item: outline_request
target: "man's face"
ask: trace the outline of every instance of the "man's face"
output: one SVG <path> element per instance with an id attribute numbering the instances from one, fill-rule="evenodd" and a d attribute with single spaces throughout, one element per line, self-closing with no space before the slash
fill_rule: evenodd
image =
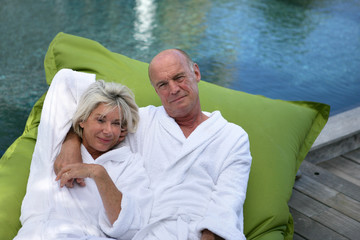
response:
<path id="1" fill-rule="evenodd" d="M 201 78 L 198 66 L 195 63 L 192 70 L 185 58 L 181 53 L 173 52 L 159 57 L 152 63 L 150 77 L 155 90 L 159 96 L 165 109 L 169 115 L 174 118 L 185 117 L 193 111 L 197 104 L 199 105 L 198 89 L 198 85 L 197 85 Z"/>

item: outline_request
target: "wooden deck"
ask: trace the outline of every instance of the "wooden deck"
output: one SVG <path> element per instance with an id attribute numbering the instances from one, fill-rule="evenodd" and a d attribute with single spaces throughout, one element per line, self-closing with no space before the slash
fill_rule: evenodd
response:
<path id="1" fill-rule="evenodd" d="M 295 231 L 294 240 L 301 240 L 305 239 L 309 240 L 352 239 L 356 240 L 360 239 L 360 133 L 357 132 L 351 136 L 347 136 L 338 141 L 333 141 L 316 151 L 310 153 L 300 167 L 301 176 L 295 183 L 292 196 L 289 202 L 289 207 L 294 219 L 294 225 Z"/>

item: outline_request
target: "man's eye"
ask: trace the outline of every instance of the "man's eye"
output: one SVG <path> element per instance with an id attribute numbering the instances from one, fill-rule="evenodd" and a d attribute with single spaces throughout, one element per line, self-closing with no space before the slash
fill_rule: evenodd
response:
<path id="1" fill-rule="evenodd" d="M 160 88 L 162 88 L 166 86 L 166 83 L 161 83 L 157 86 Z"/>
<path id="2" fill-rule="evenodd" d="M 177 77 L 173 80 L 175 80 L 179 82 L 183 81 L 185 79 L 185 75 L 178 75 L 180 76 L 175 76 Z"/>

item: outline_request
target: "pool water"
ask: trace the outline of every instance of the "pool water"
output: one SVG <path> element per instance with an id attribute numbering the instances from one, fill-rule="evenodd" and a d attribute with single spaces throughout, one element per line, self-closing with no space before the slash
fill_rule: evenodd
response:
<path id="1" fill-rule="evenodd" d="M 28 115 L 34 103 L 47 89 L 43 67 L 43 60 L 49 44 L 55 35 L 60 31 L 96 40 L 111 50 L 148 63 L 154 55 L 163 49 L 176 47 L 186 50 L 200 66 L 203 80 L 234 89 L 265 96 L 276 99 L 317 101 L 330 104 L 332 115 L 360 106 L 360 1 L 356 0 L 275 0 L 271 1 L 265 0 L 189 0 L 177 1 L 163 0 L 109 1 L 91 0 L 83 1 L 61 0 L 46 1 L 0 0 L 0 47 L 0 156 L 15 139 L 21 135 Z"/>

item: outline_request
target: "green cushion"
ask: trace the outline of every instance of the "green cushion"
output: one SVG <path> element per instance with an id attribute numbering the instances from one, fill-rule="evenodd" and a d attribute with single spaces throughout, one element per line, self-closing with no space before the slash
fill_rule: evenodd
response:
<path id="1" fill-rule="evenodd" d="M 225 118 L 243 127 L 249 133 L 251 151 L 253 158 L 246 200 L 244 207 L 244 225 L 247 239 L 292 239 L 293 231 L 293 222 L 287 203 L 290 198 L 297 170 L 328 119 L 330 107 L 324 104 L 311 102 L 294 102 L 271 99 L 225 88 L 201 81 L 199 85 L 202 108 L 206 111 L 220 110 Z M 63 68 L 69 68 L 80 71 L 95 73 L 98 79 L 120 82 L 126 85 L 134 91 L 139 106 L 160 105 L 161 103 L 149 81 L 147 73 L 147 64 L 116 53 L 111 52 L 95 41 L 63 33 L 59 33 L 51 43 L 45 58 L 45 65 L 46 79 L 49 85 L 57 71 Z M 19 221 L 21 203 L 25 191 L 31 157 L 36 137 L 36 130 L 40 115 L 40 109 L 44 98 L 40 98 L 29 117 L 24 134 L 12 144 L 0 161 L 0 231 L 0 239 L 12 239 L 21 225 Z"/>
<path id="2" fill-rule="evenodd" d="M 0 160 L 0 238 L 2 240 L 12 240 L 21 226 L 19 219 L 22 200 L 25 194 L 27 181 L 29 173 L 31 160 L 37 135 L 37 127 L 39 123 L 41 111 L 45 95 L 45 93 L 37 102 L 33 108 L 28 118 L 23 134 L 9 147 Z"/>

